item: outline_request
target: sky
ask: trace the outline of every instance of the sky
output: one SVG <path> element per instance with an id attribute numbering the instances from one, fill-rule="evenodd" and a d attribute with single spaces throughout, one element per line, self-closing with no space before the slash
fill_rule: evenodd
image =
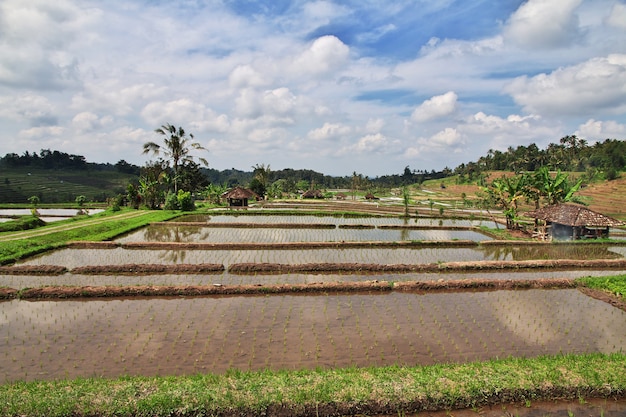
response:
<path id="1" fill-rule="evenodd" d="M 328 175 L 349 176 L 354 172 L 371 177 L 402 173 L 407 165 L 412 170 L 439 170 L 476 160 L 488 152 L 535 143 L 541 149 L 567 135 L 576 135 L 591 144 L 608 138 L 626 140 L 626 0 L 347 0 L 317 1 L 291 0 L 1 0 L 0 5 L 0 155 L 47 149 L 83 156 L 90 162 L 114 164 L 121 160 L 142 166 L 155 156 L 142 154 L 144 142 L 164 143 L 154 130 L 167 123 L 182 128 L 207 150 L 191 154 L 208 160 L 210 168 L 250 170 L 259 163 L 272 169 L 311 169 Z"/>

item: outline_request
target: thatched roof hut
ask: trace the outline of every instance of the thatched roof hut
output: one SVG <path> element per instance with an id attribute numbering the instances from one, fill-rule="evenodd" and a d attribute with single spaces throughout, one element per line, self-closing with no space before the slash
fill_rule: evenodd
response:
<path id="1" fill-rule="evenodd" d="M 302 194 L 302 198 L 310 199 L 313 198 L 319 199 L 317 198 L 323 198 L 323 193 L 319 190 L 315 189 L 313 190 L 309 190 L 305 192 Z"/>
<path id="2" fill-rule="evenodd" d="M 222 197 L 226 199 L 230 207 L 243 207 L 248 206 L 248 199 L 257 199 L 258 195 L 251 190 L 239 186 L 223 194 Z"/>
<path id="3" fill-rule="evenodd" d="M 551 234 L 554 239 L 574 239 L 587 238 L 608 237 L 610 227 L 621 226 L 626 223 L 591 210 L 583 206 L 574 204 L 555 204 L 533 211 L 525 213 L 525 216 L 545 221 L 548 226 L 551 226 Z"/>

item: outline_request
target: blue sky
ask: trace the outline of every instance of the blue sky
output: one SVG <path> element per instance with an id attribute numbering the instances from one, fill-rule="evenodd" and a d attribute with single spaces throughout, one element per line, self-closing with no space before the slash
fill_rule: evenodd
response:
<path id="1" fill-rule="evenodd" d="M 5 0 L 0 3 L 0 155 L 52 149 L 85 156 L 89 161 L 115 163 L 122 159 L 141 166 L 150 159 L 141 153 L 144 142 L 161 140 L 153 131 L 166 122 L 183 127 L 210 151 L 204 155 L 212 168 L 250 170 L 254 164 L 270 165 L 272 169 L 311 169 L 331 175 L 351 175 L 353 171 L 372 177 L 403 172 L 405 165 L 413 169 L 437 170 L 475 160 L 490 150 L 535 143 L 542 148 L 566 135 L 576 134 L 591 143 L 609 138 L 626 139 L 626 0 L 499 0 L 299 1 L 191 0 L 179 1 Z"/>

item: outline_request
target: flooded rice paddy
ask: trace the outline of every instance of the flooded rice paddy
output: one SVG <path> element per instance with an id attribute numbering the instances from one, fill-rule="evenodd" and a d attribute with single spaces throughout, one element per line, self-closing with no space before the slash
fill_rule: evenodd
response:
<path id="1" fill-rule="evenodd" d="M 70 378 L 79 376 L 170 375 L 261 369 L 313 369 L 319 367 L 414 365 L 482 360 L 512 356 L 528 357 L 544 354 L 623 351 L 626 347 L 626 312 L 574 290 L 475 291 L 425 294 L 409 292 L 246 296 L 102 299 L 51 301 L 10 300 L 0 302 L 0 383 L 19 380 Z M 191 216 L 177 219 L 177 223 L 196 221 L 197 225 L 153 225 L 117 239 L 121 247 L 92 249 L 64 248 L 21 261 L 20 265 L 60 265 L 69 269 L 95 265 L 152 264 L 224 264 L 226 271 L 213 274 L 150 275 L 126 276 L 65 274 L 58 276 L 0 275 L 0 285 L 17 289 L 42 286 L 163 285 L 257 285 L 358 281 L 430 281 L 470 279 L 535 279 L 614 275 L 620 271 L 570 270 L 447 273 L 361 274 L 275 274 L 241 275 L 228 272 L 228 266 L 239 263 L 271 263 L 292 264 L 317 263 L 412 264 L 469 261 L 511 261 L 549 259 L 613 259 L 626 257 L 625 245 L 547 245 L 483 244 L 490 237 L 471 229 L 482 224 L 472 220 L 401 219 L 381 217 L 283 216 Z M 306 249 L 271 249 L 271 243 L 297 242 L 374 241 L 392 242 L 404 240 L 473 240 L 475 245 Z M 130 248 L 131 242 L 230 243 L 269 243 L 265 249 L 146 249 Z M 299 227 L 303 224 L 332 224 L 329 228 Z M 256 223 L 265 227 L 248 226 Z"/>
<path id="2" fill-rule="evenodd" d="M 382 281 L 391 282 L 416 281 L 444 281 L 482 279 L 505 280 L 561 279 L 565 278 L 572 279 L 589 276 L 610 276 L 620 273 L 613 270 L 578 270 L 573 270 L 504 272 L 500 271 L 421 273 L 343 273 L 339 274 L 325 273 L 321 274 L 309 273 L 265 274 L 232 274 L 227 272 L 211 274 L 186 274 L 182 275 L 164 274 L 130 276 L 126 275 L 85 275 L 68 273 L 63 275 L 53 276 L 0 275 L 0 285 L 18 290 L 25 288 L 33 288 L 47 286 L 121 286 L 144 285 L 179 286 L 196 285 L 200 286 L 211 285 L 255 285 L 262 286 L 288 284 L 295 285 L 302 284 L 348 282 Z"/>
<path id="3" fill-rule="evenodd" d="M 595 245 L 559 245 L 550 247 L 508 246 L 388 248 L 366 247 L 368 248 L 276 249 L 218 250 L 206 249 L 138 249 L 119 247 L 104 249 L 65 248 L 41 255 L 19 262 L 20 265 L 63 265 L 70 269 L 83 266 L 97 265 L 148 264 L 184 264 L 217 263 L 227 267 L 239 263 L 274 263 L 291 264 L 314 263 L 343 263 L 392 264 L 423 264 L 443 262 L 486 261 L 518 261 L 544 259 L 574 259 L 578 260 L 599 259 L 614 259 L 624 257 L 619 251 L 626 248 Z"/>
<path id="4" fill-rule="evenodd" d="M 409 293 L 285 296 L 251 296 L 159 299 L 127 299 L 76 301 L 5 301 L 0 304 L 0 382 L 85 376 L 158 375 L 190 374 L 200 372 L 223 372 L 229 369 L 313 369 L 317 367 L 412 365 L 483 360 L 499 357 L 591 352 L 613 352 L 626 349 L 626 313 L 574 290 L 528 290 L 434 294 Z"/>
<path id="5" fill-rule="evenodd" d="M 336 228 L 294 228 L 290 229 L 285 227 L 277 228 L 231 228 L 225 227 L 153 225 L 115 240 L 121 243 L 142 241 L 181 242 L 229 243 L 238 242 L 275 243 L 292 242 L 340 242 L 363 241 L 412 241 L 435 240 L 463 240 L 482 241 L 492 239 L 488 236 L 475 230 L 457 230 L 435 229 L 422 230 L 378 228 L 362 229 Z"/>
<path id="6" fill-rule="evenodd" d="M 450 226 L 473 227 L 485 226 L 495 228 L 496 226 L 493 221 L 462 219 L 417 218 L 409 219 L 394 217 L 360 216 L 352 216 L 312 215 L 265 215 L 261 214 L 257 215 L 246 214 L 238 215 L 220 215 L 192 214 L 178 217 L 175 222 L 214 223 L 247 223 L 270 224 L 292 223 L 293 224 L 310 223 L 344 225 L 366 225 L 379 226 L 383 225 L 406 226 L 427 226 L 431 227 Z"/>

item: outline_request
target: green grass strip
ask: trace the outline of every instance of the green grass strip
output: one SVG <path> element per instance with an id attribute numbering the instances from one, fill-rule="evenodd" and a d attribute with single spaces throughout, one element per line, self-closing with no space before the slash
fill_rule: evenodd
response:
<path id="1" fill-rule="evenodd" d="M 150 211 L 125 210 L 118 212 L 107 211 L 88 217 L 80 217 L 50 224 L 46 226 L 21 232 L 7 233 L 0 233 L 0 264 L 4 264 L 48 250 L 61 247 L 71 241 L 99 241 L 111 239 L 119 235 L 144 226 L 152 222 L 165 221 L 179 216 L 182 212 L 164 211 Z"/>
<path id="2" fill-rule="evenodd" d="M 116 379 L 82 379 L 45 382 L 22 382 L 0 385 L 0 416 L 135 416 L 250 415 L 274 414 L 279 410 L 293 416 L 341 414 L 346 415 L 407 412 L 475 407 L 491 404 L 516 402 L 521 403 L 559 398 L 624 397 L 626 390 L 626 354 L 586 354 L 549 356 L 527 359 L 512 358 L 481 363 L 451 364 L 416 367 L 353 368 L 305 371 L 272 371 L 246 372 L 232 371 L 222 375 L 207 374 L 184 377 L 127 377 Z"/>
<path id="3" fill-rule="evenodd" d="M 618 276 L 600 277 L 584 277 L 577 280 L 582 283 L 589 288 L 603 290 L 609 292 L 614 295 L 618 296 L 622 298 L 626 295 L 626 275 L 616 275 Z"/>

